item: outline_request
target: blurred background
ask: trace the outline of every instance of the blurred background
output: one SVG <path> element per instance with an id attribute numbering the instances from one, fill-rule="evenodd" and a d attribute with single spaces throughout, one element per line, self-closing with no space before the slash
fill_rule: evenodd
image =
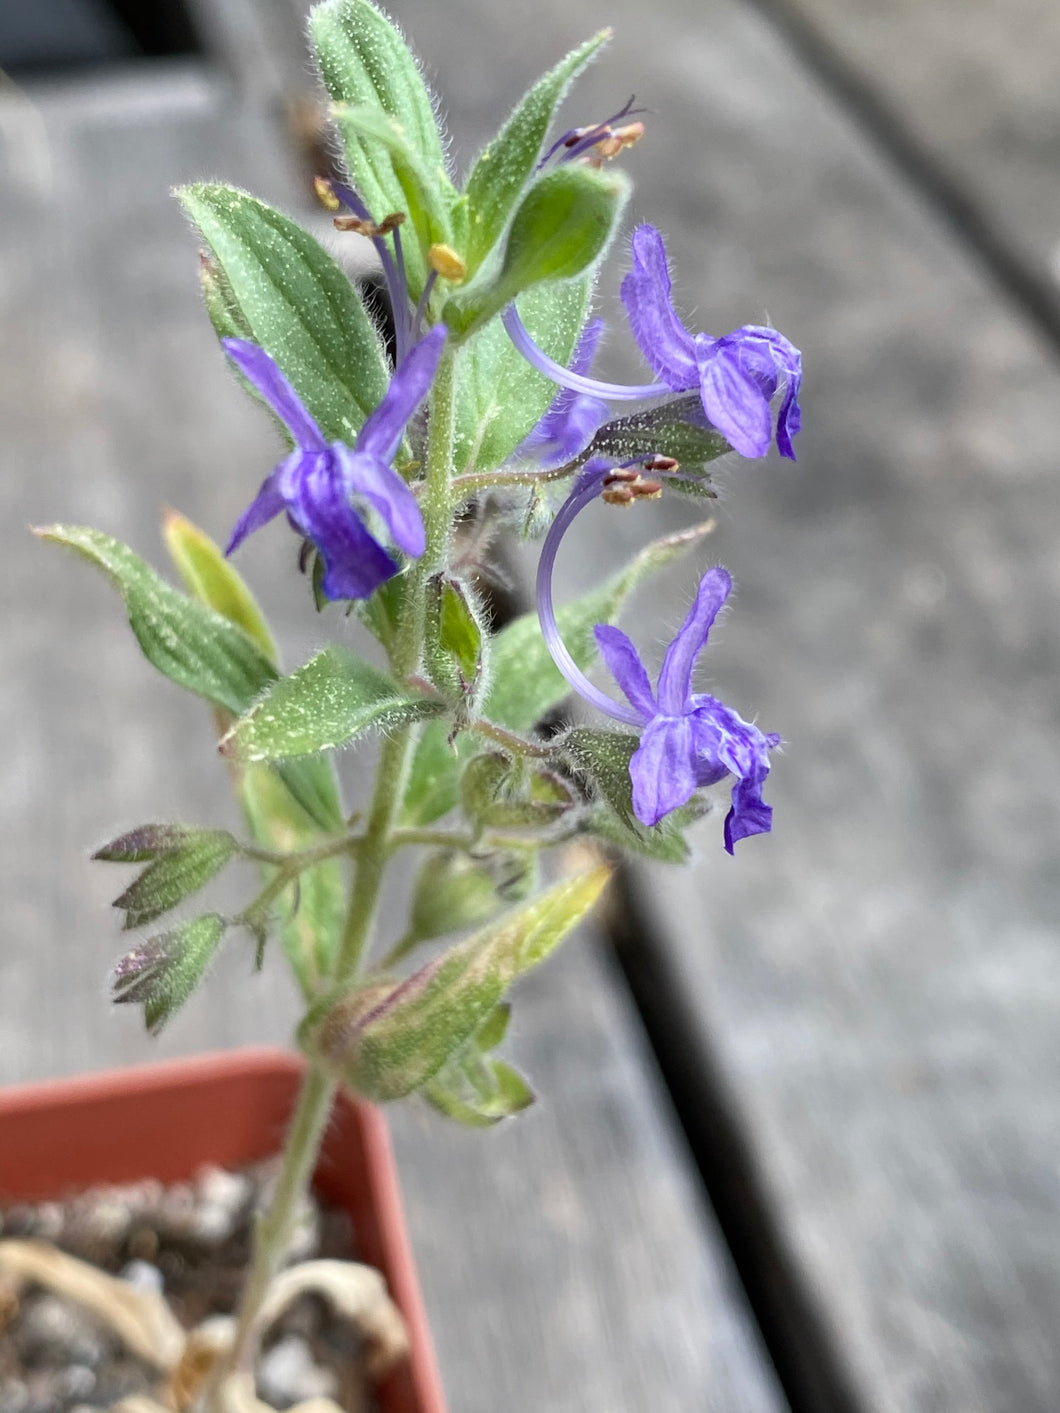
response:
<path id="1" fill-rule="evenodd" d="M 710 688 L 786 740 L 768 783 L 776 829 L 724 855 L 719 813 L 700 824 L 690 870 L 631 869 L 607 918 L 520 990 L 513 1048 L 541 1096 L 534 1112 L 491 1135 L 457 1133 L 413 1107 L 392 1116 L 415 1242 L 453 1412 L 694 1409 L 723 1413 L 1054 1413 L 1060 1399 L 1060 828 L 1060 438 L 1060 7 L 1050 0 L 511 0 L 393 0 L 440 99 L 460 172 L 538 73 L 604 24 L 616 37 L 563 109 L 569 126 L 606 118 L 633 93 L 648 110 L 646 138 L 623 160 L 636 185 L 631 215 L 665 231 L 687 322 L 716 334 L 768 319 L 802 349 L 806 373 L 798 463 L 730 461 L 703 558 L 638 600 L 625 625 L 648 655 L 670 639 L 705 563 L 727 564 L 738 590 L 707 660 Z M 227 375 L 197 293 L 196 247 L 168 188 L 199 176 L 241 184 L 331 235 L 310 194 L 318 156 L 300 0 L 2 0 L 0 15 L 0 533 L 2 543 L 0 1081 L 9 1082 L 249 1041 L 287 1042 L 296 1007 L 281 975 L 232 946 L 207 987 L 157 1042 L 106 1003 L 105 974 L 120 950 L 108 871 L 87 862 L 92 846 L 149 818 L 234 823 L 204 713 L 143 665 L 109 586 L 25 532 L 52 519 L 98 525 L 161 566 L 160 509 L 170 503 L 221 540 L 277 454 L 273 432 Z M 669 501 L 626 513 L 595 506 L 564 551 L 564 594 L 595 581 L 629 550 L 695 512 Z M 274 620 L 291 666 L 322 640 L 281 526 L 248 543 L 240 564 Z M 637 376 L 615 295 L 629 256 L 623 240 L 600 284 L 607 374 Z"/>

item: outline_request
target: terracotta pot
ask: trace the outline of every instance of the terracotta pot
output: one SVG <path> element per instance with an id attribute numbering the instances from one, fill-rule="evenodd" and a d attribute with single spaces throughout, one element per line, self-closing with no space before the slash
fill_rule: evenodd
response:
<path id="1" fill-rule="evenodd" d="M 0 1090 L 0 1201 L 51 1199 L 94 1184 L 132 1181 L 149 1176 L 168 1182 L 189 1178 L 204 1162 L 235 1168 L 278 1152 L 304 1067 L 298 1057 L 279 1050 L 251 1049 Z M 378 1110 L 341 1093 L 336 1101 L 313 1184 L 323 1199 L 348 1211 L 355 1227 L 359 1258 L 381 1270 L 410 1330 L 411 1357 L 389 1374 L 377 1391 L 382 1413 L 446 1413 L 405 1224 L 385 1119 Z"/>

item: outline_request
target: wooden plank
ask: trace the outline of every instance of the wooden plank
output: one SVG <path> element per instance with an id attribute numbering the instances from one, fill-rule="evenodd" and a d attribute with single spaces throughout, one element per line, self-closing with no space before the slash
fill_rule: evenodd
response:
<path id="1" fill-rule="evenodd" d="M 689 25 L 675 9 L 652 10 L 651 49 L 617 76 L 656 112 L 635 166 L 637 214 L 667 230 L 685 306 L 714 334 L 767 315 L 805 351 L 807 378 L 799 464 L 732 465 L 708 561 L 728 564 L 739 591 L 704 665 L 711 689 L 788 740 L 769 783 L 777 833 L 722 854 L 719 816 L 703 824 L 693 871 L 637 874 L 699 1044 L 715 1058 L 790 1255 L 858 1408 L 1052 1411 L 1060 1378 L 1060 1212 L 1055 1088 L 1060 969 L 1055 943 L 1058 892 L 1056 807 L 1060 769 L 1055 707 L 1057 592 L 1054 527 L 1060 520 L 1055 428 L 1060 385 L 1055 361 L 914 190 L 910 190 L 751 10 L 712 0 Z M 563 553 L 563 597 L 598 580 L 623 552 L 690 513 L 665 503 L 657 512 L 593 510 Z M 640 602 L 627 625 L 656 662 L 683 613 L 694 577 L 689 569 Z M 642 40 L 644 21 L 611 5 L 624 61 L 627 31 Z M 664 92 L 653 91 L 650 61 L 657 48 L 671 56 Z"/>
<path id="2" fill-rule="evenodd" d="M 844 101 L 853 104 L 901 162 L 930 184 L 955 221 L 971 234 L 1006 280 L 1034 305 L 1056 339 L 1060 331 L 1060 196 L 1055 179 L 1056 153 L 1060 137 L 1060 9 L 1050 0 L 934 0 L 929 4 L 907 0 L 754 0 L 781 28 Z"/>
<path id="3" fill-rule="evenodd" d="M 24 525 L 58 519 L 102 525 L 160 563 L 155 525 L 165 499 L 222 537 L 277 450 L 269 428 L 224 372 L 197 295 L 194 245 L 166 192 L 171 183 L 210 171 L 283 202 L 294 180 L 259 109 L 239 107 L 192 69 L 164 69 L 143 80 L 35 94 L 35 107 L 7 113 L 0 159 L 6 191 L 0 270 L 4 339 L 0 388 L 5 474 L 0 482 L 4 672 L 0 682 L 0 723 L 5 733 L 1 863 L 6 922 L 0 995 L 0 1077 L 14 1080 L 288 1035 L 296 1010 L 277 963 L 252 977 L 250 944 L 235 943 L 208 985 L 157 1044 L 144 1038 L 136 1015 L 108 1010 L 102 981 L 121 944 L 107 901 L 117 891 L 116 874 L 88 862 L 86 848 L 137 822 L 164 817 L 235 825 L 202 708 L 153 677 L 133 645 L 112 591 L 80 565 L 30 539 Z M 624 1413 L 654 1406 L 660 1390 L 721 1413 L 780 1413 L 782 1404 L 651 1077 L 637 1028 L 605 963 L 584 949 L 532 981 L 520 1003 L 519 1048 L 546 1095 L 541 1114 L 489 1136 L 453 1132 L 410 1111 L 396 1116 L 406 1191 L 454 1410 L 606 1407 Z M 277 624 L 288 661 L 304 656 L 321 630 L 296 579 L 290 538 L 280 526 L 249 544 L 242 562 Z M 19 161 L 31 140 L 39 161 Z"/>

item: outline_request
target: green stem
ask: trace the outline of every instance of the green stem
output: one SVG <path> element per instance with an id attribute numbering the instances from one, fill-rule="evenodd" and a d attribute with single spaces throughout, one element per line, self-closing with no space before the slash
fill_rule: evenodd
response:
<path id="1" fill-rule="evenodd" d="M 219 1387 L 227 1373 L 249 1361 L 258 1311 L 288 1247 L 297 1208 L 311 1180 L 337 1084 L 317 1061 L 310 1060 L 285 1144 L 279 1180 L 268 1212 L 257 1225 L 253 1262 L 241 1300 L 235 1341 L 230 1358 L 219 1362 L 207 1400 L 210 1407 L 220 1409 Z M 404 680 L 418 671 L 423 650 L 427 578 L 442 565 L 447 550 L 453 504 L 451 485 L 454 417 L 454 357 L 448 352 L 439 364 L 432 393 L 423 513 L 427 540 L 425 554 L 412 569 L 401 628 L 390 666 Z M 385 739 L 381 750 L 373 796 L 365 828 L 354 850 L 354 875 L 346 921 L 331 979 L 341 983 L 356 979 L 370 941 L 396 821 L 404 794 L 415 732 L 407 726 Z"/>

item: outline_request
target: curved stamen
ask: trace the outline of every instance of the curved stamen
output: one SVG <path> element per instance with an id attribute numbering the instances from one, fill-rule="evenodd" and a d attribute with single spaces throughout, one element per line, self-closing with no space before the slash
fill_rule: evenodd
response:
<path id="1" fill-rule="evenodd" d="M 636 95 L 632 95 L 622 109 L 604 121 L 585 128 L 569 130 L 558 139 L 539 161 L 537 169 L 539 172 L 549 160 L 562 148 L 568 149 L 560 161 L 565 162 L 575 158 L 588 148 L 596 145 L 601 139 L 610 135 L 611 125 L 627 117 L 648 111 L 634 106 Z"/>
<path id="2" fill-rule="evenodd" d="M 408 289 L 398 226 L 392 229 L 395 251 L 393 255 L 383 235 L 368 236 L 380 259 L 391 305 L 395 329 L 395 363 L 400 366 L 408 347 Z M 363 201 L 352 188 L 333 180 L 328 183 L 336 198 L 360 219 L 374 226 L 376 222 Z"/>
<path id="3" fill-rule="evenodd" d="M 658 382 L 646 385 L 622 385 L 605 382 L 574 373 L 549 357 L 536 343 L 523 324 L 513 302 L 503 311 L 502 320 L 505 328 L 514 345 L 530 363 L 551 380 L 574 391 L 612 400 L 640 401 L 649 398 L 672 395 L 673 389 L 667 384 Z"/>
<path id="4" fill-rule="evenodd" d="M 641 728 L 644 720 L 633 708 L 615 701 L 591 683 L 575 662 L 561 636 L 556 618 L 552 593 L 552 578 L 558 549 L 563 536 L 581 510 L 600 493 L 604 480 L 612 471 L 610 464 L 594 460 L 587 463 L 568 498 L 559 511 L 544 541 L 538 568 L 536 588 L 536 605 L 544 639 L 556 666 L 576 692 L 605 714 L 625 724 Z"/>

